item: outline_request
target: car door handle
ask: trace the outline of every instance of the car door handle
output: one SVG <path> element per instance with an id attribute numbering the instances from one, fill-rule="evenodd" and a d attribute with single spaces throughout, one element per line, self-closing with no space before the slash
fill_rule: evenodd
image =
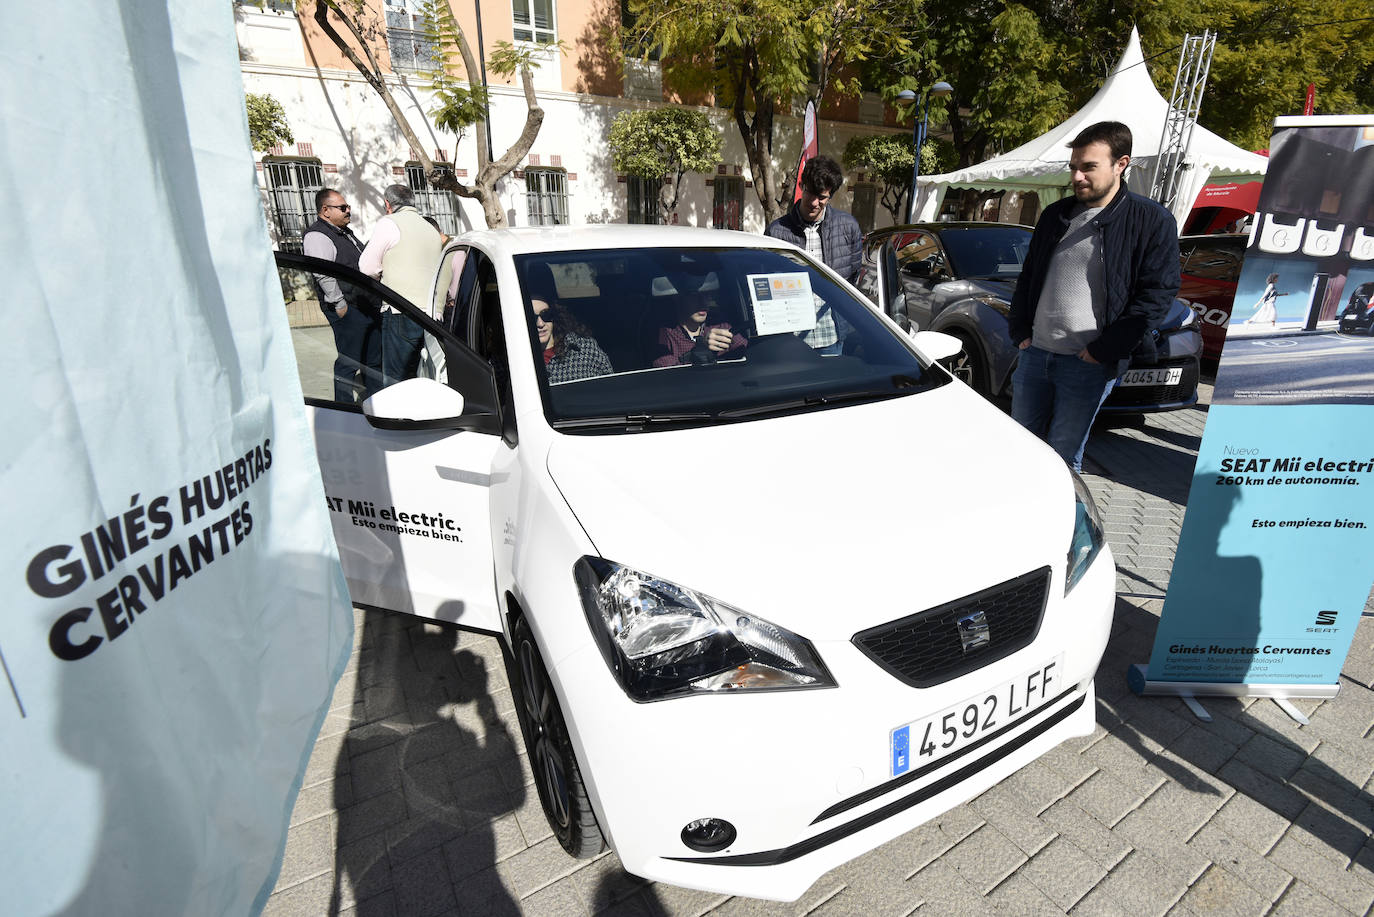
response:
<path id="1" fill-rule="evenodd" d="M 441 479 L 474 486 L 491 487 L 491 475 L 448 466 L 436 466 L 436 472 Z"/>

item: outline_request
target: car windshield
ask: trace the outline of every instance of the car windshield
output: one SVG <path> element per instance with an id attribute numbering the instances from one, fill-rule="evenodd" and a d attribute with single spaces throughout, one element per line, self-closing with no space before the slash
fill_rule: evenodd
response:
<path id="1" fill-rule="evenodd" d="M 515 258 L 528 320 L 528 338 L 551 424 L 567 432 L 611 432 L 726 422 L 910 395 L 947 382 L 950 376 L 923 364 L 901 336 L 880 320 L 868 305 L 795 251 L 724 247 L 596 250 L 522 255 Z"/>
<path id="2" fill-rule="evenodd" d="M 1015 279 L 1020 273 L 1029 247 L 1031 232 L 1023 227 L 991 225 L 987 227 L 945 229 L 941 233 L 941 239 L 955 275 L 962 279 L 987 278 Z"/>

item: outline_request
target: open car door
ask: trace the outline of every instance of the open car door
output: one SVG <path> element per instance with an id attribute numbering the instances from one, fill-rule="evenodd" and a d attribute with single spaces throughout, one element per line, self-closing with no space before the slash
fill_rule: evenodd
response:
<path id="1" fill-rule="evenodd" d="M 494 586 L 489 495 L 492 460 L 503 439 L 493 372 L 489 364 L 422 311 L 385 286 L 347 267 L 302 255 L 277 252 L 276 259 L 298 367 L 339 552 L 354 605 L 414 614 L 486 632 L 501 632 Z M 397 328 L 422 331 L 416 357 L 386 380 L 380 375 L 384 327 L 392 322 Z M 320 307 L 342 297 L 346 308 Z"/>

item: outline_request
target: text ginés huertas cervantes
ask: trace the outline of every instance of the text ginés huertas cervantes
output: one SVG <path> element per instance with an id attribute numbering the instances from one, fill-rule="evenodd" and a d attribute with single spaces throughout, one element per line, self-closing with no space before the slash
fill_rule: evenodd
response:
<path id="1" fill-rule="evenodd" d="M 254 521 L 245 492 L 272 467 L 271 440 L 266 439 L 243 455 L 167 493 L 146 500 L 141 493 L 132 494 L 126 509 L 68 542 L 47 546 L 34 555 L 27 567 L 27 585 L 38 597 L 83 602 L 59 615 L 49 631 L 49 648 L 58 658 L 69 661 L 85 659 L 102 646 L 130 632 L 138 617 L 212 562 L 230 553 L 254 531 Z M 84 587 L 89 594 L 75 600 L 68 599 Z"/>

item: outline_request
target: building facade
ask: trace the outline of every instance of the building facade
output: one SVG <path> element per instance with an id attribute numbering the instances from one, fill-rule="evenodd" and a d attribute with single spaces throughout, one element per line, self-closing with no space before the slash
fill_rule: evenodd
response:
<path id="1" fill-rule="evenodd" d="M 282 104 L 296 142 L 257 155 L 258 177 L 274 245 L 299 251 L 301 233 L 314 218 L 313 193 L 322 186 L 341 191 L 354 206 L 354 227 L 365 237 L 383 210 L 381 195 L 386 185 L 405 182 L 418 192 L 421 211 L 435 217 L 449 235 L 486 226 L 479 203 L 428 187 L 417 151 L 409 147 L 378 94 L 316 24 L 307 3 L 299 14 L 291 0 L 238 0 L 236 22 L 245 92 L 270 95 Z M 545 120 L 528 156 L 496 186 L 510 226 L 660 221 L 657 182 L 615 172 L 607 140 L 612 119 L 621 111 L 682 103 L 664 88 L 657 62 L 620 58 L 602 39 L 621 7 L 602 0 L 499 0 L 480 7 L 460 0 L 453 10 L 475 53 L 499 42 L 563 41 L 566 53 L 545 52 L 533 79 Z M 419 71 L 433 70 L 434 48 L 426 41 L 419 0 L 365 0 L 379 28 L 369 39 L 370 50 L 385 69 L 392 94 L 435 163 L 447 163 L 467 183 L 477 171 L 476 130 L 470 129 L 460 137 L 437 130 L 430 115 L 434 93 Z M 722 157 L 712 175 L 687 174 L 678 205 L 666 222 L 761 232 L 765 223 L 744 146 L 728 110 L 706 104 L 693 106 L 706 113 L 722 133 Z M 818 125 L 821 152 L 840 161 L 845 143 L 854 135 L 907 131 L 875 94 L 826 106 Z M 488 72 L 493 156 L 498 157 L 519 137 L 528 109 L 519 85 Z M 881 187 L 864 174 L 851 172 L 834 205 L 855 214 L 865 229 L 893 222 L 880 203 Z M 785 176 L 800 155 L 801 99 L 793 111 L 779 113 L 774 130 L 777 175 Z"/>

